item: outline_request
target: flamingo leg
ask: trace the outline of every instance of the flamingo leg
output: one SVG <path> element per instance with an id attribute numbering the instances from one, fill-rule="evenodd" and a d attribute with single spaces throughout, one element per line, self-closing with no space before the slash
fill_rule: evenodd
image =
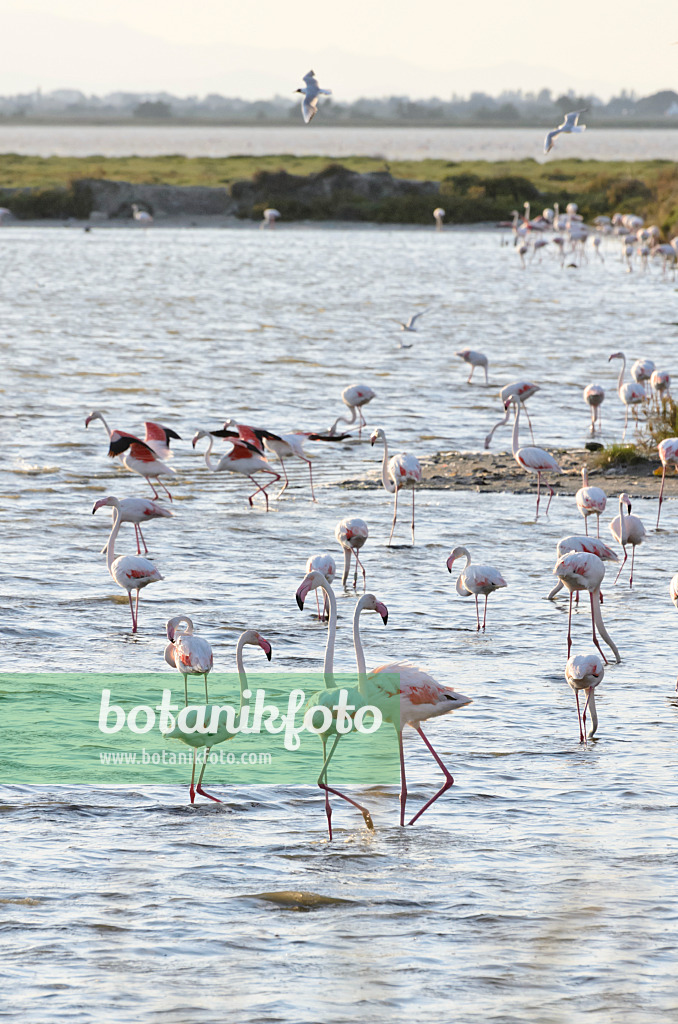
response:
<path id="1" fill-rule="evenodd" d="M 285 481 L 282 488 L 276 497 L 276 499 L 281 497 L 281 496 L 287 488 L 289 484 L 289 481 L 284 462 L 281 456 L 279 459 L 284 476 Z"/>
<path id="2" fill-rule="evenodd" d="M 138 529 L 138 534 L 144 546 L 144 554 L 148 554 L 148 548 L 140 526 L 139 524 Z M 137 553 L 140 553 L 139 549 Z M 138 539 L 137 542 L 138 545 Z"/>
<path id="3" fill-rule="evenodd" d="M 539 472 L 537 473 L 538 481 L 537 503 L 536 506 L 536 515 L 535 520 L 538 519 L 539 511 L 540 497 L 541 477 L 541 473 Z"/>
<path id="4" fill-rule="evenodd" d="M 185 692 L 185 707 L 189 706 L 188 705 L 187 686 L 187 674 L 182 677 L 184 678 Z"/>
<path id="5" fill-rule="evenodd" d="M 136 541 L 137 545 L 137 554 L 139 555 L 141 554 L 141 550 L 139 538 L 139 528 L 137 524 L 134 524 L 135 536 Z"/>
<path id="6" fill-rule="evenodd" d="M 405 813 L 407 797 L 407 790 L 405 768 L 402 734 L 402 730 L 397 730 L 398 737 L 400 766 L 401 780 L 400 803 L 400 826 L 404 828 L 405 822 Z"/>
<path id="7" fill-rule="evenodd" d="M 614 582 L 616 584 L 618 580 L 623 568 L 628 556 L 625 545 L 623 545 L 624 554 L 624 558 Z"/>
<path id="8" fill-rule="evenodd" d="M 134 609 L 131 590 L 128 590 L 128 597 L 129 601 L 133 627 L 132 631 L 133 635 L 137 630 L 137 622 Z"/>
<path id="9" fill-rule="evenodd" d="M 151 481 L 150 477 L 146 477 L 147 481 L 153 492 L 153 496 L 155 500 L 160 500 L 160 497 L 155 487 Z"/>
<path id="10" fill-rule="evenodd" d="M 356 567 L 354 581 L 354 590 L 357 584 L 357 579 L 358 565 L 362 572 L 364 584 L 364 592 L 366 589 L 366 574 L 365 569 L 360 560 L 357 547 L 354 551 L 356 562 Z"/>
<path id="11" fill-rule="evenodd" d="M 486 625 L 487 603 L 489 594 L 488 596 L 486 593 L 485 598 L 484 613 L 483 622 L 483 626 L 482 624 L 483 631 L 485 631 Z"/>
<path id="12" fill-rule="evenodd" d="M 588 536 L 588 516 L 584 516 L 585 520 L 585 535 Z"/>
<path id="13" fill-rule="evenodd" d="M 454 779 L 424 734 L 420 726 L 416 723 L 414 727 L 426 745 L 445 776 L 445 782 L 438 792 L 423 805 L 420 809 L 413 817 L 408 824 L 413 825 L 420 816 L 441 796 L 453 785 Z"/>
<path id="14" fill-rule="evenodd" d="M 600 645 L 596 634 L 594 609 L 593 598 L 593 593 L 590 592 L 591 607 L 592 627 L 593 641 L 600 653 L 603 659 L 604 664 L 608 665 L 608 661 Z M 568 656 L 569 658 L 569 651 Z"/>
<path id="15" fill-rule="evenodd" d="M 571 623 L 572 613 L 573 593 L 574 592 L 570 591 L 568 623 L 567 650 L 567 656 L 569 659 L 572 644 L 571 635 Z"/>
<path id="16" fill-rule="evenodd" d="M 396 487 L 394 497 L 394 510 L 391 531 L 389 538 L 388 545 L 390 547 L 392 539 L 397 517 L 397 510 L 398 496 L 399 490 L 397 486 Z"/>
<path id="17" fill-rule="evenodd" d="M 552 499 L 555 493 L 554 489 L 549 483 L 548 487 L 549 493 L 549 498 L 546 510 L 545 515 L 548 515 L 549 510 Z"/>
<path id="18" fill-rule="evenodd" d="M 318 588 L 317 587 L 315 592 L 316 594 L 317 612 L 319 622 L 321 619 L 319 600 Z"/>
<path id="19" fill-rule="evenodd" d="M 532 425 L 528 411 L 526 405 L 522 402 L 522 407 L 525 412 L 530 431 L 532 443 L 534 444 L 534 437 Z"/>
<path id="20" fill-rule="evenodd" d="M 633 571 L 634 567 L 635 549 L 635 545 L 632 545 L 632 561 L 630 574 L 629 581 L 629 586 L 632 587 Z"/>
<path id="21" fill-rule="evenodd" d="M 415 490 L 413 486 L 412 491 L 412 522 L 411 526 L 412 532 L 412 543 L 414 546 L 415 540 Z"/>
<path id="22" fill-rule="evenodd" d="M 329 840 L 332 841 L 333 837 L 331 822 L 332 815 L 332 811 L 329 799 L 329 787 L 326 786 L 324 790 L 325 800 L 325 807 L 329 836 Z M 323 747 L 323 766 L 318 781 L 318 786 L 322 789 L 321 780 L 326 773 L 328 762 L 326 748 L 326 740 L 325 735 L 321 736 Z"/>
<path id="23" fill-rule="evenodd" d="M 592 692 L 593 692 L 591 687 L 588 687 L 586 691 L 587 693 L 587 697 L 584 708 L 582 716 L 583 727 L 584 737 L 584 743 L 586 743 L 586 715 L 591 697 Z"/>
<path id="24" fill-rule="evenodd" d="M 580 743 L 585 742 L 585 735 L 582 727 L 582 723 L 579 700 L 578 691 L 579 690 L 575 690 L 575 693 L 577 709 L 580 737 Z"/>
<path id="25" fill-rule="evenodd" d="M 477 631 L 479 631 L 481 627 L 480 626 L 479 611 L 478 600 L 478 596 L 476 593 L 474 596 L 475 600 L 475 604 L 477 621 Z"/>
<path id="26" fill-rule="evenodd" d="M 600 514 L 598 514 L 597 517 L 597 537 L 599 540 L 600 536 Z"/>
<path id="27" fill-rule="evenodd" d="M 342 734 L 337 733 L 329 754 L 325 760 L 318 781 L 319 787 L 325 791 L 327 804 L 328 807 L 330 805 L 326 794 L 331 793 L 343 799 L 362 812 L 367 829 L 374 830 L 373 822 L 369 810 L 337 789 L 328 786 L 326 780 L 327 768 Z M 328 818 L 328 825 L 330 828 L 330 839 L 332 838 L 330 822 L 331 809 Z"/>
<path id="28" fill-rule="evenodd" d="M 209 703 L 208 691 L 207 678 L 208 673 L 204 673 L 205 691 L 206 703 Z"/>
<path id="29" fill-rule="evenodd" d="M 659 503 L 657 519 L 656 527 L 658 528 L 662 502 L 666 471 L 666 465 L 664 463 L 662 473 L 662 478 L 659 496 Z"/>
<path id="30" fill-rule="evenodd" d="M 190 788 L 190 801 L 192 805 L 195 801 L 195 787 L 194 783 L 195 777 L 195 770 L 196 764 L 197 748 L 194 747 L 192 772 Z"/>
<path id="31" fill-rule="evenodd" d="M 312 471 L 312 464 L 310 460 L 306 460 L 309 468 L 310 484 L 312 497 L 312 501 L 316 502 L 317 501 L 314 490 Z"/>
<path id="32" fill-rule="evenodd" d="M 209 756 L 210 748 L 206 748 L 202 767 L 196 788 L 196 792 L 206 797 L 215 802 L 221 803 L 222 801 L 218 798 L 206 792 L 202 786 L 202 782 Z"/>
<path id="33" fill-rule="evenodd" d="M 623 442 L 625 439 L 626 432 L 628 423 L 628 405 L 626 405 L 625 408 L 625 418 L 624 429 L 622 439 Z"/>

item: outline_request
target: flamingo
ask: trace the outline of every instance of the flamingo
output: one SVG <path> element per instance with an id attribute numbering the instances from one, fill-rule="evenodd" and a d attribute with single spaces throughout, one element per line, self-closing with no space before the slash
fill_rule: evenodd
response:
<path id="1" fill-rule="evenodd" d="M 153 492 L 153 496 L 157 501 L 159 497 L 156 487 L 152 484 L 152 478 L 157 480 L 157 485 L 165 491 L 172 502 L 173 498 L 170 492 L 160 479 L 161 476 L 175 476 L 175 471 L 163 461 L 157 457 L 153 448 L 144 441 L 132 435 L 114 430 L 111 436 L 108 454 L 111 458 L 124 455 L 122 462 L 129 470 L 146 478 Z"/>
<path id="2" fill-rule="evenodd" d="M 337 704 L 340 691 L 334 687 L 334 651 L 336 632 L 337 608 L 335 595 L 324 574 L 315 569 L 307 574 L 296 592 L 296 599 L 299 609 L 303 610 L 306 597 L 311 590 L 323 589 L 330 610 L 323 670 L 325 689 L 312 695 L 307 704 L 307 710 L 313 707 L 327 707 L 331 709 Z M 361 811 L 367 828 L 373 830 L 374 826 L 369 810 L 335 788 L 329 786 L 327 780 L 328 767 L 341 735 L 334 724 L 319 734 L 323 745 L 323 764 L 317 783 L 325 795 L 325 806 L 330 842 L 333 837 L 331 821 L 332 812 L 329 800 L 330 793 L 340 797 Z M 347 693 L 347 703 L 356 711 L 367 703 L 358 689 L 342 687 Z M 328 756 L 326 747 L 329 736 L 335 736 Z M 384 623 L 388 620 L 385 608 Z"/>
<path id="3" fill-rule="evenodd" d="M 448 572 L 452 573 L 452 566 L 455 560 L 460 557 L 466 557 L 466 563 L 457 580 L 456 587 L 457 593 L 462 597 L 467 597 L 473 594 L 475 598 L 478 631 L 481 627 L 479 616 L 478 595 L 484 595 L 485 601 L 482 629 L 485 631 L 488 596 L 496 590 L 508 586 L 498 570 L 493 567 L 484 565 L 471 565 L 471 555 L 466 547 L 458 546 L 452 552 L 446 562 Z"/>
<path id="4" fill-rule="evenodd" d="M 515 460 L 520 466 L 537 475 L 538 483 L 536 518 L 538 518 L 540 499 L 541 475 L 546 472 L 563 472 L 553 456 L 543 449 L 533 446 L 519 447 L 519 420 L 521 403 L 517 398 L 509 399 L 515 406 L 515 419 L 514 423 L 512 449 Z M 548 485 L 550 494 L 545 515 L 548 515 L 551 500 L 554 493 L 552 486 Z"/>
<path id="5" fill-rule="evenodd" d="M 556 128 L 548 132 L 545 137 L 544 148 L 544 153 L 548 154 L 553 147 L 556 137 L 563 133 L 580 133 L 586 130 L 586 125 L 578 125 L 578 118 L 588 107 L 581 110 L 570 112 L 564 115 L 564 121 Z M 574 212 L 576 213 L 576 204 L 568 204 L 568 213 L 569 211 L 569 206 L 574 206 Z"/>
<path id="6" fill-rule="evenodd" d="M 263 218 L 259 226 L 261 229 L 274 229 L 277 221 L 281 216 L 279 211 L 273 208 L 268 208 L 263 210 Z"/>
<path id="7" fill-rule="evenodd" d="M 580 743 L 586 743 L 586 713 L 590 708 L 591 718 L 591 728 L 588 734 L 589 738 L 593 737 L 598 727 L 598 722 L 594 692 L 604 675 L 604 666 L 599 656 L 593 652 L 586 655 L 573 655 L 566 661 L 565 676 L 569 686 L 573 689 L 576 698 L 580 737 Z M 579 694 L 582 689 L 588 694 L 582 715 L 580 712 Z"/>
<path id="8" fill-rule="evenodd" d="M 132 215 L 135 222 L 140 223 L 142 227 L 147 228 L 151 226 L 153 222 L 153 217 L 147 210 L 141 210 L 137 203 L 131 204 Z"/>
<path id="9" fill-rule="evenodd" d="M 307 125 L 312 120 L 318 111 L 318 99 L 320 95 L 331 95 L 331 90 L 324 89 L 320 88 L 313 69 L 302 78 L 305 83 L 305 88 L 299 88 L 294 92 L 302 94 L 301 108 L 303 120 Z"/>
<path id="10" fill-rule="evenodd" d="M 485 384 L 488 385 L 488 358 L 482 353 L 467 348 L 455 353 L 456 356 L 461 358 L 469 364 L 471 368 L 467 383 L 470 384 L 472 379 L 473 373 L 477 366 L 483 367 L 485 376 Z"/>
<path id="11" fill-rule="evenodd" d="M 155 453 L 161 459 L 166 459 L 172 457 L 173 453 L 170 449 L 170 439 L 182 440 L 180 436 L 174 430 L 156 422 L 146 421 L 144 424 L 145 432 L 143 440 Z M 119 435 L 137 437 L 124 431 L 114 431 L 110 429 L 102 412 L 95 409 L 85 420 L 85 425 L 87 429 L 91 421 L 98 420 L 102 422 L 110 441 L 114 433 Z"/>
<path id="12" fill-rule="evenodd" d="M 433 211 L 433 215 L 435 222 L 437 231 L 442 231 L 443 227 L 443 220 L 446 214 L 444 208 L 438 207 Z"/>
<path id="13" fill-rule="evenodd" d="M 643 390 L 646 395 L 645 382 L 650 380 L 655 369 L 655 365 L 653 361 L 648 359 L 638 359 L 632 365 L 630 369 L 630 374 L 636 382 L 643 387 Z"/>
<path id="14" fill-rule="evenodd" d="M 118 586 L 127 591 L 132 619 L 132 634 L 137 633 L 139 596 L 140 590 L 151 583 L 164 579 L 155 565 L 147 559 L 138 555 L 124 555 L 116 558 L 114 547 L 121 523 L 118 509 L 114 506 L 112 527 L 107 544 L 107 564 L 111 576 Z M 136 607 L 132 604 L 132 590 L 136 590 Z"/>
<path id="15" fill-rule="evenodd" d="M 137 547 L 137 554 L 141 554 L 140 541 L 144 543 L 144 554 L 148 554 L 148 548 L 142 533 L 140 524 L 157 518 L 172 517 L 173 513 L 168 509 L 150 499 L 136 498 L 127 498 L 119 500 L 113 496 L 99 499 L 93 506 L 92 514 L 96 513 L 100 507 L 109 506 L 117 508 L 121 523 L 130 523 L 134 524 Z M 101 553 L 106 553 L 108 546 L 104 546 Z"/>
<path id="16" fill-rule="evenodd" d="M 501 390 L 500 394 L 505 413 L 504 418 L 497 422 L 485 439 L 484 444 L 485 449 L 489 448 L 493 435 L 497 428 L 508 423 L 510 412 L 510 405 L 507 405 L 510 399 L 517 398 L 523 405 L 528 422 L 533 443 L 534 443 L 534 438 L 531 421 L 526 407 L 524 403 L 537 392 L 542 389 L 538 385 L 525 381 L 514 381 L 504 386 Z"/>
<path id="17" fill-rule="evenodd" d="M 306 574 L 314 570 L 320 571 L 325 577 L 330 586 L 336 577 L 336 564 L 335 560 L 331 554 L 324 552 L 308 558 L 305 568 Z M 328 610 L 328 606 L 327 599 L 324 600 L 322 619 L 327 618 Z M 318 619 L 321 619 L 317 588 L 316 589 L 316 595 L 318 611 Z"/>
<path id="18" fill-rule="evenodd" d="M 621 660 L 618 650 L 604 627 L 600 605 L 600 586 L 605 574 L 605 566 L 602 560 L 592 553 L 572 551 L 559 558 L 553 571 L 558 577 L 570 593 L 567 642 L 568 646 L 567 654 L 569 659 L 572 643 L 571 634 L 572 600 L 574 592 L 587 590 L 590 595 L 592 622 L 593 641 L 607 665 L 607 661 L 596 636 L 596 627 L 607 644 L 614 653 L 617 663 Z"/>
<path id="19" fill-rule="evenodd" d="M 628 415 L 629 407 L 642 403 L 645 399 L 646 395 L 644 387 L 640 384 L 623 381 L 626 365 L 626 358 L 623 352 L 617 352 L 609 356 L 608 362 L 614 359 L 622 359 L 622 365 L 618 380 L 617 388 L 619 396 L 625 407 L 625 416 L 624 431 L 622 440 L 624 440 L 628 422 Z"/>
<path id="20" fill-rule="evenodd" d="M 657 396 L 661 397 L 662 399 L 670 397 L 670 375 L 668 371 L 654 370 L 651 376 L 650 381 L 651 386 Z"/>
<path id="21" fill-rule="evenodd" d="M 370 441 L 372 447 L 378 439 L 384 442 L 384 452 L 382 466 L 382 483 L 387 492 L 394 495 L 394 514 L 388 543 L 390 547 L 396 522 L 398 495 L 400 489 L 408 488 L 412 490 L 412 541 L 414 545 L 415 529 L 415 484 L 421 483 L 422 473 L 420 463 L 416 457 L 406 452 L 401 452 L 389 459 L 387 442 L 385 434 L 382 428 L 377 428 L 371 436 Z"/>
<path id="22" fill-rule="evenodd" d="M 192 772 L 190 788 L 190 803 L 194 804 L 197 793 L 215 802 L 222 802 L 218 798 L 204 791 L 202 784 L 211 748 L 215 745 L 229 740 L 238 734 L 243 711 L 249 708 L 249 693 L 243 661 L 243 650 L 245 645 L 261 647 L 270 663 L 272 651 L 271 645 L 261 634 L 254 630 L 247 630 L 239 636 L 236 651 L 236 662 L 240 685 L 240 705 L 230 722 L 227 713 L 223 721 L 224 706 L 209 705 L 191 708 L 186 715 L 186 732 L 176 726 L 170 731 L 163 733 L 163 737 L 177 739 L 194 748 Z M 197 731 L 198 711 L 202 711 L 204 723 L 210 723 L 214 709 L 220 711 L 217 732 L 207 733 Z M 195 785 L 195 775 L 197 752 L 202 746 L 206 749 L 197 785 Z"/>
<path id="23" fill-rule="evenodd" d="M 592 514 L 597 515 L 597 536 L 599 537 L 600 516 L 604 512 L 606 505 L 606 497 L 605 493 L 601 488 L 588 485 L 588 474 L 587 467 L 583 466 L 581 471 L 582 475 L 583 486 L 576 493 L 575 497 L 577 506 L 580 512 L 584 516 L 585 522 L 585 531 L 588 536 L 588 517 Z"/>
<path id="24" fill-rule="evenodd" d="M 360 560 L 358 552 L 364 545 L 369 535 L 368 527 L 364 521 L 357 517 L 342 519 L 335 528 L 335 538 L 344 550 L 344 568 L 341 585 L 346 586 L 350 567 L 351 555 L 355 555 L 356 563 L 354 581 L 354 589 L 356 588 L 357 582 L 358 567 L 362 570 L 365 590 L 366 586 L 366 575 L 365 570 Z"/>
<path id="25" fill-rule="evenodd" d="M 165 661 L 172 667 L 176 668 L 183 677 L 185 688 L 185 706 L 188 706 L 187 683 L 188 675 L 202 675 L 204 678 L 206 703 L 209 701 L 208 692 L 207 677 L 213 666 L 213 653 L 210 644 L 202 638 L 194 636 L 194 626 L 192 621 L 188 616 L 181 614 L 168 620 L 166 626 L 167 635 L 169 642 L 164 652 Z M 184 629 L 178 628 L 183 624 Z"/>
<path id="26" fill-rule="evenodd" d="M 586 387 L 583 393 L 584 400 L 589 406 L 591 410 L 591 426 L 590 431 L 592 435 L 595 432 L 596 424 L 600 427 L 600 408 L 605 397 L 605 393 L 603 388 L 596 384 L 591 384 Z"/>
<path id="27" fill-rule="evenodd" d="M 422 722 L 451 712 L 471 703 L 471 698 L 439 684 L 432 676 L 408 663 L 394 662 L 377 667 L 368 676 L 359 627 L 360 616 L 363 609 L 371 609 L 380 613 L 385 622 L 386 609 L 371 593 L 360 597 L 354 612 L 353 629 L 360 692 L 367 703 L 380 709 L 383 719 L 394 726 L 398 740 L 401 776 L 400 809 L 400 825 L 404 827 L 407 796 L 407 788 L 402 733 L 406 724 L 415 729 L 445 776 L 443 785 L 415 814 L 407 823 L 411 826 L 440 797 L 453 785 L 454 779 L 421 728 Z"/>
<path id="28" fill-rule="evenodd" d="M 621 545 L 624 551 L 624 557 L 615 581 L 617 582 L 627 559 L 626 544 L 632 544 L 632 560 L 629 581 L 629 586 L 632 586 L 635 551 L 635 547 L 641 544 L 646 534 L 645 529 L 640 518 L 631 514 L 631 501 L 627 494 L 623 493 L 619 495 L 619 515 L 615 517 L 610 525 L 610 530 L 615 538 Z M 628 506 L 628 514 L 624 515 L 624 505 Z"/>
<path id="29" fill-rule="evenodd" d="M 259 455 L 255 446 L 241 440 L 232 440 L 232 450 L 221 457 L 218 462 L 214 462 L 211 455 L 214 439 L 213 435 L 209 431 L 199 430 L 193 438 L 192 445 L 194 449 L 197 441 L 205 437 L 210 439 L 204 455 L 206 466 L 213 472 L 225 471 L 245 475 L 255 484 L 256 489 L 248 498 L 249 504 L 253 507 L 253 499 L 257 493 L 262 492 L 266 503 L 266 511 L 269 511 L 269 501 L 266 488 L 281 478 L 270 466 L 266 459 Z M 257 472 L 263 472 L 272 475 L 274 479 L 263 485 L 259 485 L 252 475 Z"/>
<path id="30" fill-rule="evenodd" d="M 311 460 L 303 450 L 303 440 L 310 438 L 311 433 L 276 434 L 262 428 L 254 428 L 239 424 L 231 419 L 225 422 L 224 427 L 227 432 L 229 428 L 235 428 L 242 440 L 248 441 L 259 447 L 262 454 L 265 448 L 276 455 L 279 459 L 284 476 L 285 482 L 277 497 L 281 496 L 289 485 L 289 480 L 284 462 L 285 458 L 295 457 L 306 463 L 309 469 L 312 500 L 317 501 L 314 492 Z M 316 435 L 314 439 L 319 440 L 323 439 Z M 215 435 L 219 436 L 220 432 L 216 430 Z"/>
<path id="31" fill-rule="evenodd" d="M 656 527 L 658 528 L 664 489 L 666 471 L 668 465 L 673 465 L 678 473 L 678 437 L 674 437 L 665 439 L 658 444 L 658 450 L 662 466 L 662 479 L 659 496 L 659 503 Z"/>
<path id="32" fill-rule="evenodd" d="M 335 435 L 338 423 L 342 422 L 348 425 L 353 424 L 358 416 L 359 436 L 361 436 L 362 428 L 367 424 L 362 412 L 362 406 L 366 405 L 375 397 L 375 393 L 372 389 L 365 385 L 352 385 L 343 390 L 341 396 L 343 401 L 351 411 L 351 418 L 339 417 L 335 420 L 329 431 L 330 438 Z"/>
<path id="33" fill-rule="evenodd" d="M 574 551 L 594 554 L 603 561 L 620 561 L 616 552 L 600 539 L 582 535 L 572 535 L 561 539 L 557 545 L 557 563 L 563 555 Z M 554 600 L 556 596 L 565 585 L 559 580 L 548 595 L 548 600 Z"/>

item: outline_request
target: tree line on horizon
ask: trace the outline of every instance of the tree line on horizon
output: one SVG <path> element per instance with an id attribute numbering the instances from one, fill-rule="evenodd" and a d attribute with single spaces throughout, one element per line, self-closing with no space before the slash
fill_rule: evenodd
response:
<path id="1" fill-rule="evenodd" d="M 551 90 L 545 88 L 538 92 L 504 91 L 497 96 L 475 91 L 467 97 L 453 95 L 447 100 L 436 98 L 414 100 L 406 96 L 361 99 L 345 103 L 329 97 L 322 105 L 323 122 L 329 125 L 395 123 L 452 125 L 548 125 L 570 110 L 587 108 L 587 120 L 600 126 L 609 123 L 674 122 L 678 127 L 678 92 L 664 90 L 642 97 L 626 89 L 606 102 L 594 95 L 578 95 L 572 90 L 554 97 Z M 298 121 L 298 100 L 283 96 L 251 101 L 213 93 L 205 96 L 178 97 L 164 92 L 148 93 L 115 92 L 104 96 L 88 95 L 78 90 L 61 89 L 48 92 L 41 91 L 0 97 L 0 118 L 12 121 L 26 120 L 105 121 L 133 120 L 143 122 L 194 121 L 283 124 Z"/>

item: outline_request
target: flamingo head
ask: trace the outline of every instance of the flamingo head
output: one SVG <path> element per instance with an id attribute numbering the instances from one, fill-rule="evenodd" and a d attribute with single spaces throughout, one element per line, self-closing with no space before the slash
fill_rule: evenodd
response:
<path id="1" fill-rule="evenodd" d="M 192 447 L 195 448 L 197 441 L 204 437 L 209 436 L 209 432 L 204 430 L 197 431 L 192 440 Z"/>
<path id="2" fill-rule="evenodd" d="M 99 508 L 106 506 L 111 506 L 119 508 L 119 504 L 118 499 L 112 496 L 109 496 L 104 498 L 99 499 L 94 505 L 92 509 L 92 514 L 96 513 Z"/>
<path id="3" fill-rule="evenodd" d="M 448 558 L 446 563 L 448 572 L 452 573 L 452 565 L 457 558 L 464 556 L 470 561 L 469 551 L 464 546 L 456 546 L 453 550 Z"/>
<path id="4" fill-rule="evenodd" d="M 385 441 L 385 434 L 382 428 L 376 428 L 372 434 L 370 438 L 370 444 L 373 446 L 376 441 L 381 440 Z"/>
<path id="5" fill-rule="evenodd" d="M 361 609 L 364 609 L 378 612 L 385 626 L 388 622 L 388 610 L 386 606 L 375 597 L 375 595 L 368 593 L 363 596 L 360 601 Z"/>
<path id="6" fill-rule="evenodd" d="M 626 505 L 628 514 L 630 514 L 632 508 L 631 501 L 629 497 L 626 493 L 621 493 L 619 499 L 620 505 L 624 504 Z"/>
<path id="7" fill-rule="evenodd" d="M 469 348 L 462 350 L 455 353 L 456 356 L 461 358 L 465 361 L 468 357 L 470 352 Z"/>
<path id="8" fill-rule="evenodd" d="M 178 615 L 167 621 L 166 626 L 167 637 L 173 644 L 179 632 L 180 635 L 193 635 L 193 622 L 187 615 Z M 182 623 L 186 624 L 184 629 L 179 631 L 178 628 Z"/>
<path id="9" fill-rule="evenodd" d="M 102 414 L 99 410 L 95 410 L 85 419 L 85 427 L 87 428 L 92 421 L 98 419 L 103 419 Z"/>
<path id="10" fill-rule="evenodd" d="M 266 655 L 268 661 L 271 662 L 272 651 L 272 647 L 269 641 L 261 634 L 255 630 L 247 630 L 240 636 L 239 643 L 243 645 L 260 646 Z"/>
<path id="11" fill-rule="evenodd" d="M 299 609 L 303 610 L 305 600 L 309 592 L 323 586 L 328 587 L 326 578 L 319 570 L 312 570 L 307 574 L 296 592 L 296 599 Z"/>
<path id="12" fill-rule="evenodd" d="M 619 358 L 624 358 L 624 356 L 622 352 L 618 352 L 611 354 L 609 357 L 608 362 L 614 359 Z"/>

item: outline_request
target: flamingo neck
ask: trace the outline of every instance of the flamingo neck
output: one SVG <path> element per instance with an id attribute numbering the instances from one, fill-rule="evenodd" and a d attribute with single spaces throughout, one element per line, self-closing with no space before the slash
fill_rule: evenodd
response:
<path id="1" fill-rule="evenodd" d="M 618 649 L 607 632 L 603 622 L 600 607 L 600 586 L 590 593 L 595 624 L 598 632 L 613 652 L 617 663 L 621 661 Z"/>
<path id="2" fill-rule="evenodd" d="M 344 569 L 342 579 L 342 586 L 346 586 L 347 580 L 349 575 L 351 562 L 351 547 L 344 547 Z"/>
<path id="3" fill-rule="evenodd" d="M 620 392 L 623 384 L 623 380 L 625 372 L 626 362 L 625 354 L 624 356 L 622 353 L 621 358 L 622 363 L 618 380 L 618 392 Z"/>
<path id="4" fill-rule="evenodd" d="M 247 676 L 244 668 L 243 655 L 243 651 L 245 644 L 244 633 L 238 640 L 236 651 L 236 663 L 240 686 L 240 705 L 241 711 L 244 706 L 249 706 L 249 698 L 246 698 L 244 694 L 247 689 Z"/>
<path id="5" fill-rule="evenodd" d="M 332 588 L 326 581 L 322 581 L 321 587 L 326 595 L 328 600 L 330 612 L 328 624 L 328 632 L 324 660 L 323 670 L 326 686 L 331 685 L 333 678 L 334 652 L 336 634 L 337 614 L 337 607 L 336 598 Z"/>
<path id="6" fill-rule="evenodd" d="M 392 493 L 396 490 L 395 482 L 391 478 L 388 471 L 388 449 L 386 437 L 383 437 L 384 449 L 382 464 L 382 483 L 387 492 Z"/>
<path id="7" fill-rule="evenodd" d="M 588 477 L 587 468 L 583 467 L 581 473 L 582 471 L 582 476 L 583 486 L 586 487 L 588 486 Z"/>
<path id="8" fill-rule="evenodd" d="M 111 432 L 107 422 L 102 414 L 99 413 L 98 417 L 101 421 L 104 426 L 107 433 L 110 438 Z"/>
<path id="9" fill-rule="evenodd" d="M 515 403 L 515 416 L 512 439 L 512 451 L 514 456 L 516 456 L 520 448 L 519 441 L 519 426 L 520 406 L 520 402 L 516 400 Z"/>
<path id="10" fill-rule="evenodd" d="M 353 619 L 353 638 L 357 668 L 359 680 L 359 686 L 362 690 L 367 674 L 365 657 L 360 634 L 360 615 L 367 602 L 366 599 L 367 595 L 363 595 L 358 602 L 355 609 Z"/>
<path id="11" fill-rule="evenodd" d="M 112 565 L 115 560 L 115 554 L 114 547 L 121 523 L 118 504 L 118 506 L 113 506 L 113 523 L 107 544 L 107 565 L 110 572 Z"/>
<path id="12" fill-rule="evenodd" d="M 590 715 L 591 727 L 588 733 L 589 737 L 593 736 L 597 730 L 598 726 L 598 719 L 595 698 L 595 691 L 593 687 L 589 687 L 588 704 L 588 708 Z"/>
<path id="13" fill-rule="evenodd" d="M 355 422 L 357 415 L 357 411 L 355 406 L 350 406 L 351 418 L 349 419 L 343 416 L 337 417 L 328 432 L 331 437 L 336 433 L 338 423 L 341 422 L 350 425 Z"/>
<path id="14" fill-rule="evenodd" d="M 218 470 L 218 464 L 214 463 L 212 459 L 211 454 L 213 448 L 214 440 L 213 436 L 210 434 L 209 436 L 208 445 L 204 456 L 205 462 L 208 468 L 213 472 Z"/>

